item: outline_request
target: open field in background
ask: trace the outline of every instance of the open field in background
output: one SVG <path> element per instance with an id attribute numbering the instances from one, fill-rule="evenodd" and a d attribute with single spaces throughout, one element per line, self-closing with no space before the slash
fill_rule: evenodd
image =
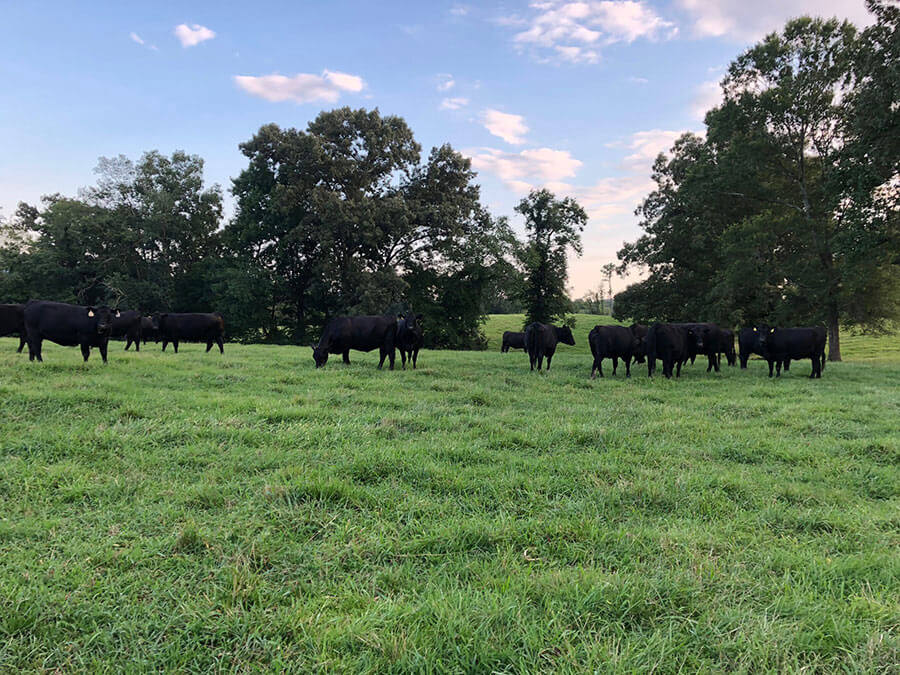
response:
<path id="1" fill-rule="evenodd" d="M 575 348 L 560 346 L 549 375 L 531 374 L 524 353 L 499 354 L 499 334 L 522 325 L 518 318 L 491 317 L 488 352 L 422 352 L 418 371 L 376 371 L 377 355 L 352 353 L 349 368 L 335 358 L 315 372 L 309 348 L 227 345 L 224 357 L 187 344 L 177 356 L 149 344 L 139 355 L 112 344 L 108 367 L 94 353 L 85 367 L 78 351 L 45 343 L 44 364 L 30 364 L 12 339 L 0 339 L 0 669 L 233 669 L 394 671 L 689 670 L 895 670 L 900 659 L 900 360 L 895 339 L 846 338 L 844 363 L 828 363 L 821 381 L 808 381 L 809 361 L 799 362 L 781 380 L 769 380 L 762 361 L 708 376 L 702 363 L 687 368 L 680 381 L 648 380 L 642 365 L 632 377 L 589 381 L 590 359 L 585 336 L 596 320 L 579 316 Z"/>

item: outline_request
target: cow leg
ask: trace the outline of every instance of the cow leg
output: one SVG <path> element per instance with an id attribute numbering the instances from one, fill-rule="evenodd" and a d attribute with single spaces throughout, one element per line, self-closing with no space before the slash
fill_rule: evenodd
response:
<path id="1" fill-rule="evenodd" d="M 173 340 L 172 342 L 174 351 L 176 355 L 178 352 L 178 347 L 179 343 L 177 340 Z"/>
<path id="2" fill-rule="evenodd" d="M 613 369 L 612 373 L 614 377 L 615 376 L 617 371 L 618 362 L 618 358 L 617 356 L 613 356 L 612 363 L 613 361 Z"/>
<path id="3" fill-rule="evenodd" d="M 547 355 L 547 365 L 546 370 L 549 371 L 552 358 L 553 354 L 552 353 Z"/>
<path id="4" fill-rule="evenodd" d="M 774 364 L 773 360 L 768 360 L 768 364 L 769 370 L 768 376 L 771 378 L 773 375 L 773 368 Z"/>
<path id="5" fill-rule="evenodd" d="M 404 349 L 400 349 L 400 352 L 402 369 L 405 370 L 406 364 L 406 352 Z"/>
<path id="6" fill-rule="evenodd" d="M 216 338 L 216 342 L 221 354 L 223 355 L 224 353 L 224 342 L 223 335 L 222 337 L 221 335 Z"/>
<path id="7" fill-rule="evenodd" d="M 741 354 L 740 357 L 740 369 L 747 369 L 747 364 L 749 357 L 748 355 Z"/>
<path id="8" fill-rule="evenodd" d="M 342 359 L 344 364 L 349 365 L 350 363 L 349 354 L 349 350 L 345 350 L 342 354 Z"/>
<path id="9" fill-rule="evenodd" d="M 84 362 L 88 361 L 90 354 L 90 345 L 83 343 L 82 342 L 81 346 L 81 354 L 82 352 Z"/>
<path id="10" fill-rule="evenodd" d="M 412 356 L 413 368 L 415 370 L 417 366 L 417 356 L 419 351 L 418 347 L 413 350 Z"/>
<path id="11" fill-rule="evenodd" d="M 387 355 L 386 350 L 382 348 L 381 350 L 380 348 L 380 358 L 378 366 L 378 370 L 382 369 L 384 361 Z"/>
<path id="12" fill-rule="evenodd" d="M 630 368 L 631 358 L 632 357 L 628 356 L 623 359 L 626 367 L 626 377 L 630 379 Z"/>
<path id="13" fill-rule="evenodd" d="M 812 371 L 810 375 L 810 379 L 816 378 L 818 369 L 818 358 L 815 354 L 811 358 Z"/>
<path id="14" fill-rule="evenodd" d="M 776 377 L 780 377 L 781 375 L 782 363 L 784 363 L 780 360 L 776 361 Z"/>
<path id="15" fill-rule="evenodd" d="M 17 351 L 17 353 L 22 353 L 24 347 L 26 343 L 26 338 L 24 334 L 20 335 L 20 342 Z"/>
<path id="16" fill-rule="evenodd" d="M 531 370 L 532 372 L 535 368 L 536 360 L 536 355 L 532 355 L 530 352 L 529 355 Z"/>
<path id="17" fill-rule="evenodd" d="M 680 377 L 681 370 L 683 361 L 679 360 L 676 367 L 676 377 Z"/>
<path id="18" fill-rule="evenodd" d="M 134 341 L 136 352 L 140 352 L 141 340 L 140 336 L 138 336 Z"/>
<path id="19" fill-rule="evenodd" d="M 165 338 L 163 338 L 162 343 L 162 352 L 165 352 L 168 344 L 168 340 Z"/>
<path id="20" fill-rule="evenodd" d="M 102 359 L 103 363 L 108 363 L 107 358 L 108 342 L 103 342 L 98 346 Z"/>
<path id="21" fill-rule="evenodd" d="M 790 359 L 785 359 L 783 363 L 783 365 L 785 372 L 788 372 L 790 368 Z"/>
<path id="22" fill-rule="evenodd" d="M 129 348 L 132 343 L 132 341 L 131 337 L 126 337 L 126 343 L 124 349 L 127 352 Z"/>
<path id="23" fill-rule="evenodd" d="M 591 375 L 591 379 L 595 379 L 598 373 L 601 378 L 604 377 L 602 371 L 602 359 L 595 358 L 592 365 Z"/>
<path id="24" fill-rule="evenodd" d="M 213 345 L 213 340 L 208 340 L 207 342 L 206 353 L 208 353 L 211 349 Z"/>

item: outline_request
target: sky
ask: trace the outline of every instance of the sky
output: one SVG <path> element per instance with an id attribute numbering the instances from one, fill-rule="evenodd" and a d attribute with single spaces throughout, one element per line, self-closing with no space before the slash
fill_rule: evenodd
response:
<path id="1" fill-rule="evenodd" d="M 621 244 L 640 235 L 634 209 L 651 190 L 650 169 L 653 159 L 685 131 L 703 133 L 703 113 L 720 100 L 719 83 L 730 60 L 791 17 L 808 14 L 849 19 L 861 27 L 871 21 L 862 0 L 647 0 L 482 2 L 360 1 L 82 3 L 0 0 L 0 216 L 11 216 L 19 200 L 36 204 L 44 193 L 72 194 L 94 182 L 98 157 L 124 154 L 134 159 L 153 148 L 167 154 L 178 149 L 204 157 L 206 181 L 223 186 L 228 214 L 234 211 L 229 185 L 247 163 L 237 147 L 266 122 L 303 129 L 321 110 L 344 106 L 372 108 L 405 118 L 424 151 L 447 142 L 472 159 L 485 203 L 495 215 L 509 215 L 517 231 L 523 232 L 512 208 L 532 188 L 546 186 L 557 194 L 575 197 L 589 213 L 582 257 L 570 259 L 570 288 L 576 297 L 600 284 L 600 266 L 615 259 Z M 612 281 L 617 291 L 627 283 L 628 277 Z"/>

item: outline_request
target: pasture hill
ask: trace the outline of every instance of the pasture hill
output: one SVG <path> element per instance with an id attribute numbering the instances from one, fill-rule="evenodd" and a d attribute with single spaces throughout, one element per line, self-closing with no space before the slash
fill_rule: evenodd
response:
<path id="1" fill-rule="evenodd" d="M 106 367 L 96 357 L 82 365 L 80 351 L 46 344 L 43 364 L 30 363 L 12 338 L 0 342 L 0 670 L 256 670 L 385 672 L 692 671 L 832 670 L 890 672 L 900 663 L 900 354 L 895 337 L 843 336 L 844 362 L 827 364 L 823 380 L 808 380 L 809 361 L 798 362 L 780 379 L 768 379 L 763 361 L 707 375 L 703 362 L 685 368 L 680 379 L 647 378 L 645 364 L 632 374 L 591 381 L 587 332 L 603 318 L 578 315 L 574 347 L 560 346 L 549 374 L 532 373 L 522 351 L 499 354 L 501 331 L 521 329 L 521 316 L 494 316 L 488 321 L 489 352 L 422 351 L 418 370 L 376 370 L 377 353 L 353 354 L 350 367 L 335 359 L 317 371 L 308 347 L 227 344 L 223 356 L 189 344 L 176 355 L 151 345 L 137 354 L 113 342 Z"/>

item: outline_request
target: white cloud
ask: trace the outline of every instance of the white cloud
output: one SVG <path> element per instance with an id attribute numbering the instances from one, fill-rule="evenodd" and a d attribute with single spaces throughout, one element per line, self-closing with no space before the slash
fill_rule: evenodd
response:
<path id="1" fill-rule="evenodd" d="M 524 150 L 518 153 L 512 153 L 493 148 L 480 148 L 465 152 L 472 160 L 472 165 L 476 170 L 488 172 L 498 176 L 513 192 L 524 193 L 538 185 L 552 187 L 558 192 L 562 192 L 569 187 L 567 183 L 562 183 L 563 179 L 574 177 L 582 163 L 567 151 L 542 148 Z"/>
<path id="2" fill-rule="evenodd" d="M 624 158 L 625 163 L 637 169 L 646 171 L 660 153 L 668 153 L 675 141 L 685 132 L 657 129 L 635 132 L 629 142 L 624 145 L 633 152 Z"/>
<path id="3" fill-rule="evenodd" d="M 526 29 L 519 32 L 514 36 L 514 43 L 520 48 L 540 48 L 553 50 L 560 59 L 578 63 L 595 63 L 600 59 L 596 47 L 621 42 L 630 43 L 640 38 L 652 40 L 672 38 L 678 30 L 673 23 L 665 20 L 641 0 L 597 0 L 579 1 L 551 0 L 546 2 L 535 2 L 530 6 L 538 12 L 528 20 Z M 585 49 L 591 46 L 595 49 Z"/>
<path id="4" fill-rule="evenodd" d="M 456 83 L 452 75 L 448 74 L 440 74 L 438 76 L 437 91 L 442 92 L 448 91 L 454 87 Z"/>
<path id="5" fill-rule="evenodd" d="M 450 14 L 457 17 L 463 17 L 469 14 L 470 10 L 470 6 L 458 4 L 451 7 Z"/>
<path id="6" fill-rule="evenodd" d="M 637 84 L 641 84 L 641 85 L 649 83 L 649 79 L 642 77 L 631 76 L 627 78 L 629 82 Z"/>
<path id="7" fill-rule="evenodd" d="M 704 82 L 696 87 L 694 97 L 691 104 L 691 112 L 693 117 L 699 120 L 703 120 L 707 112 L 711 109 L 721 104 L 723 99 L 723 93 L 718 80 L 713 80 Z"/>
<path id="8" fill-rule="evenodd" d="M 782 28 L 788 19 L 803 15 L 845 18 L 860 26 L 872 24 L 873 18 L 867 11 L 863 0 L 757 0 L 751 3 L 744 0 L 678 0 L 678 4 L 691 16 L 694 33 L 700 36 L 724 37 L 737 42 L 754 42 L 770 32 Z"/>
<path id="9" fill-rule="evenodd" d="M 234 76 L 236 84 L 245 91 L 268 101 L 277 102 L 291 100 L 301 104 L 316 101 L 336 102 L 342 92 L 359 92 L 365 87 L 365 83 L 361 77 L 340 72 L 324 70 L 321 75 L 302 73 L 289 77 L 277 74 L 262 76 Z"/>
<path id="10" fill-rule="evenodd" d="M 528 129 L 523 116 L 505 113 L 494 109 L 486 109 L 482 114 L 482 122 L 486 129 L 493 135 L 498 137 L 511 144 L 516 145 L 524 143 L 524 135 L 527 133 Z"/>
<path id="11" fill-rule="evenodd" d="M 215 37 L 216 33 L 207 27 L 197 24 L 190 26 L 186 24 L 180 24 L 174 28 L 174 34 L 185 48 L 194 46 Z"/>
<path id="12" fill-rule="evenodd" d="M 462 97 L 453 97 L 451 98 L 444 98 L 440 105 L 440 109 L 453 110 L 457 110 L 468 105 L 469 99 Z"/>
<path id="13" fill-rule="evenodd" d="M 130 39 L 140 45 L 144 45 L 145 41 L 137 34 L 135 32 L 131 32 L 129 35 Z"/>

